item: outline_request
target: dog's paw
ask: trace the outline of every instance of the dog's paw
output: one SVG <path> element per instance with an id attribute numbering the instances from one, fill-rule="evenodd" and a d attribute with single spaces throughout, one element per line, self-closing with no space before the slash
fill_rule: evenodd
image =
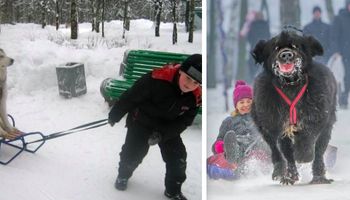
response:
<path id="1" fill-rule="evenodd" d="M 277 181 L 282 179 L 285 175 L 287 171 L 286 166 L 287 165 L 283 162 L 278 162 L 274 164 L 274 169 L 272 175 L 272 180 L 273 180 Z"/>
<path id="2" fill-rule="evenodd" d="M 297 168 L 288 168 L 286 175 L 284 176 L 280 179 L 280 183 L 284 185 L 294 185 L 295 182 L 299 181 L 299 175 L 296 169 Z"/>
<path id="3" fill-rule="evenodd" d="M 294 183 L 298 180 L 294 180 L 293 178 L 286 176 L 285 176 L 280 179 L 280 183 L 283 185 L 294 185 Z"/>
<path id="4" fill-rule="evenodd" d="M 309 183 L 312 184 L 330 184 L 335 180 L 331 179 L 328 179 L 324 176 L 314 176 L 311 182 Z"/>

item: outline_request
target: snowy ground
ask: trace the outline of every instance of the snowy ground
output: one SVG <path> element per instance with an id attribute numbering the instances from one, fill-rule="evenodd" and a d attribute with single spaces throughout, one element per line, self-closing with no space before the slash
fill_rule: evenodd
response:
<path id="1" fill-rule="evenodd" d="M 141 20 L 131 21 L 131 30 L 127 35 L 127 40 L 121 40 L 122 30 L 122 24 L 118 20 L 106 24 L 106 39 L 102 39 L 99 35 L 90 32 L 91 24 L 79 24 L 79 39 L 73 42 L 68 39 L 70 34 L 68 29 L 61 28 L 57 33 L 51 25 L 42 30 L 39 25 L 29 24 L 1 25 L 0 42 L 0 48 L 4 49 L 7 55 L 15 59 L 15 64 L 8 69 L 8 112 L 16 118 L 16 127 L 25 132 L 39 131 L 46 134 L 68 129 L 89 122 L 106 118 L 109 109 L 99 92 L 100 83 L 107 77 L 116 77 L 125 49 L 147 49 L 187 53 L 201 53 L 201 31 L 195 31 L 193 45 L 187 42 L 188 35 L 184 30 L 184 25 L 179 24 L 178 44 L 171 45 L 172 24 L 161 24 L 161 37 L 157 38 L 153 37 L 154 31 L 151 21 Z M 118 154 L 124 141 L 126 133 L 124 119 L 113 127 L 107 126 L 63 137 L 48 141 L 36 154 L 25 153 L 6 166 L 0 166 L 0 200 L 34 199 L 39 200 L 99 200 L 166 199 L 163 195 L 164 188 L 163 184 L 165 169 L 158 147 L 152 147 L 143 162 L 135 172 L 129 183 L 129 189 L 124 192 L 117 191 L 113 186 L 117 173 Z M 201 127 L 193 126 L 183 134 L 183 140 L 187 147 L 188 159 L 187 181 L 183 184 L 183 192 L 191 199 L 202 199 L 201 156 Z M 63 63 L 72 62 L 84 62 L 87 86 L 87 94 L 77 98 L 67 99 L 59 97 L 55 67 Z"/>
<path id="2" fill-rule="evenodd" d="M 271 173 L 265 174 L 261 174 L 257 176 L 251 176 L 247 178 L 236 181 L 214 180 L 208 179 L 207 186 L 207 200 L 213 199 L 218 200 L 224 199 L 245 200 L 267 199 L 272 200 L 278 200 L 282 199 L 287 200 L 308 200 L 312 199 L 323 200 L 335 200 L 337 199 L 350 200 L 350 175 L 348 167 L 350 164 L 350 137 L 349 133 L 350 127 L 349 122 L 350 114 L 350 110 L 338 110 L 337 115 L 337 121 L 334 127 L 332 138 L 330 143 L 338 147 L 338 155 L 337 162 L 334 168 L 329 171 L 327 177 L 332 178 L 336 181 L 329 185 L 309 185 L 308 182 L 311 181 L 311 166 L 302 166 L 300 171 L 301 179 L 295 186 L 283 186 L 278 183 L 271 180 Z M 219 128 L 223 119 L 224 119 L 230 114 L 224 111 L 224 99 L 222 96 L 222 88 L 220 84 L 216 89 L 211 89 L 207 91 L 208 100 L 207 133 L 207 156 L 211 155 L 211 147 L 217 136 Z M 229 102 L 232 111 L 232 88 L 229 92 Z"/>

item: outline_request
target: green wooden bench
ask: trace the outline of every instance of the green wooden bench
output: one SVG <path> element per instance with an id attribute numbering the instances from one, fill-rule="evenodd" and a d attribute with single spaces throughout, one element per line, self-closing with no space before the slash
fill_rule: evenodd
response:
<path id="1" fill-rule="evenodd" d="M 109 103 L 110 107 L 122 94 L 122 93 L 131 87 L 137 79 L 138 79 L 143 75 L 151 71 L 156 68 L 160 68 L 169 63 L 181 63 L 190 55 L 186 54 L 177 53 L 143 50 L 129 50 L 124 53 L 123 63 L 121 63 L 119 73 L 121 79 L 107 78 L 102 82 L 100 87 L 100 91 L 105 100 Z M 200 108 L 199 114 L 201 114 L 201 110 Z"/>

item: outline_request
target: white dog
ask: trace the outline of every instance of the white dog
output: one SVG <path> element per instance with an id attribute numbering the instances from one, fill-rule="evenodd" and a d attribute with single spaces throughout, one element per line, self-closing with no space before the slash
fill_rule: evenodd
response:
<path id="1" fill-rule="evenodd" d="M 14 60 L 11 58 L 6 56 L 5 52 L 1 49 L 0 50 L 0 136 L 5 138 L 8 139 L 13 139 L 20 135 L 21 133 L 20 131 L 15 128 L 9 123 L 6 108 L 7 89 L 6 85 L 7 73 L 7 67 L 13 64 Z"/>

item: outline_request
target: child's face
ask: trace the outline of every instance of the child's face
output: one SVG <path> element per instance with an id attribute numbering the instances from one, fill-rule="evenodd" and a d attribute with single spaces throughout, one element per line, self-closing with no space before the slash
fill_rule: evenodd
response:
<path id="1" fill-rule="evenodd" d="M 193 79 L 185 73 L 183 71 L 179 71 L 180 75 L 179 80 L 179 86 L 182 92 L 184 92 L 184 93 L 193 91 L 199 87 L 200 85 L 200 83 L 199 83 Z"/>
<path id="2" fill-rule="evenodd" d="M 241 99 L 241 100 L 237 102 L 236 108 L 241 115 L 245 114 L 250 113 L 251 109 L 252 101 L 252 99 L 248 98 L 245 98 Z"/>

